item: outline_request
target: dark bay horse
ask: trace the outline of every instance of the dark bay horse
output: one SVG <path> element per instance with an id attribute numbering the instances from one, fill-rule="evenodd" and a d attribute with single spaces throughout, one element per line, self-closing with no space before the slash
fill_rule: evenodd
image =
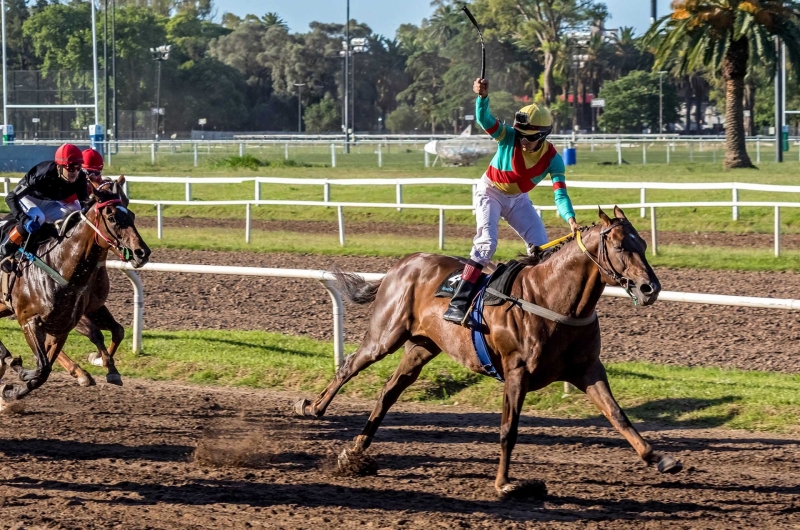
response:
<path id="1" fill-rule="evenodd" d="M 133 213 L 124 208 L 119 185 L 115 182 L 107 189 L 96 189 L 91 197 L 92 203 L 79 222 L 67 230 L 64 236 L 44 243 L 36 251 L 41 260 L 58 272 L 69 283 L 62 287 L 41 269 L 27 262 L 21 264 L 21 273 L 14 283 L 8 308 L 16 317 L 36 360 L 37 368 L 33 370 L 24 370 L 19 358 L 15 359 L 0 341 L 0 376 L 10 367 L 17 374 L 23 385 L 6 384 L 1 391 L 5 399 L 20 399 L 46 381 L 69 333 L 87 312 L 93 294 L 90 288 L 96 276 L 98 264 L 112 247 L 125 254 L 136 267 L 144 265 L 149 259 L 150 251 L 135 227 Z M 119 378 L 113 359 L 103 346 L 101 352 L 103 365 L 108 371 L 108 378 L 112 381 Z"/>
<path id="2" fill-rule="evenodd" d="M 416 380 L 425 365 L 443 350 L 467 368 L 479 373 L 485 373 L 475 354 L 469 330 L 442 320 L 448 299 L 434 297 L 434 293 L 448 274 L 459 267 L 459 261 L 449 257 L 420 253 L 407 256 L 389 270 L 383 280 L 369 283 L 356 275 L 339 273 L 341 291 L 354 303 L 373 303 L 368 330 L 358 349 L 347 357 L 327 387 L 315 401 L 301 400 L 295 406 L 295 412 L 305 416 L 322 416 L 340 388 L 362 370 L 405 345 L 405 352 L 398 367 L 383 389 L 362 433 L 355 438 L 353 448 L 344 451 L 361 452 L 369 447 L 384 416 L 403 391 Z M 655 451 L 638 433 L 612 395 L 604 366 L 599 359 L 601 344 L 598 320 L 579 328 L 565 325 L 507 306 L 484 307 L 486 337 L 492 362 L 505 381 L 500 436 L 501 452 L 495 487 L 501 496 L 518 494 L 524 483 L 514 483 L 509 478 L 510 457 L 517 438 L 519 418 L 527 392 L 537 390 L 557 381 L 566 381 L 583 391 L 648 464 L 655 465 L 661 473 L 676 473 L 682 469 L 681 462 Z M 592 315 L 605 285 L 622 285 L 645 306 L 655 302 L 661 289 L 658 279 L 645 258 L 646 245 L 619 208 L 615 208 L 615 218 L 611 219 L 600 209 L 601 224 L 581 230 L 585 251 L 573 240 L 547 255 L 537 265 L 524 268 L 515 281 L 511 295 L 573 318 L 584 318 Z"/>

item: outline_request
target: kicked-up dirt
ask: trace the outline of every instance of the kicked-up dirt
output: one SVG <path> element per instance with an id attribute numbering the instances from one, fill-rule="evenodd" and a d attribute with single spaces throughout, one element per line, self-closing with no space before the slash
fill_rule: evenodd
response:
<path id="1" fill-rule="evenodd" d="M 663 475 L 642 463 L 625 441 L 604 419 L 568 420 L 524 415 L 511 469 L 513 479 L 544 481 L 548 492 L 544 499 L 498 500 L 492 487 L 499 454 L 498 431 L 500 415 L 462 407 L 401 403 L 392 408 L 368 453 L 379 465 L 375 476 L 343 477 L 333 472 L 331 461 L 363 427 L 373 403 L 357 399 L 335 400 L 323 419 L 294 418 L 291 413 L 297 393 L 189 386 L 129 379 L 123 388 L 103 384 L 88 389 L 77 387 L 66 374 L 58 374 L 27 399 L 25 413 L 0 416 L 0 526 L 4 528 L 90 529 L 259 528 L 410 528 L 430 530 L 437 528 L 710 528 L 793 528 L 800 524 L 800 441 L 784 435 L 642 425 L 643 435 L 657 447 L 682 460 L 685 470 L 678 475 Z"/>

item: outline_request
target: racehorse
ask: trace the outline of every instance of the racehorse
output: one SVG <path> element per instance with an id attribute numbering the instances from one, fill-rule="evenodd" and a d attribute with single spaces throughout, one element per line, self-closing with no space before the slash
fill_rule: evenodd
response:
<path id="1" fill-rule="evenodd" d="M 92 193 L 86 213 L 76 211 L 82 218 L 72 227 L 67 226 L 64 235 L 45 242 L 35 251 L 39 258 L 63 277 L 67 284 L 63 286 L 43 270 L 28 262 L 22 263 L 19 276 L 15 279 L 6 305 L 16 318 L 36 359 L 37 367 L 33 370 L 23 369 L 20 358 L 15 359 L 0 341 L 0 376 L 10 367 L 25 385 L 6 384 L 1 391 L 4 399 L 19 399 L 40 386 L 46 381 L 69 333 L 87 312 L 93 294 L 90 288 L 96 275 L 98 265 L 105 257 L 109 248 L 114 248 L 139 268 L 149 260 L 150 251 L 134 225 L 135 217 L 124 205 L 118 180 L 105 189 L 97 189 Z M 110 381 L 119 380 L 120 376 L 108 351 L 103 347 L 100 351 Z"/>
<path id="2" fill-rule="evenodd" d="M 540 389 L 556 381 L 566 381 L 584 392 L 647 464 L 656 465 L 660 473 L 678 473 L 683 467 L 678 460 L 655 451 L 641 436 L 618 405 L 611 392 L 603 363 L 599 359 L 601 344 L 599 323 L 592 315 L 605 285 L 621 285 L 643 306 L 655 302 L 662 287 L 645 257 L 646 245 L 620 208 L 616 207 L 614 220 L 599 210 L 600 225 L 582 228 L 577 238 L 539 256 L 523 259 L 527 266 L 520 272 L 511 289 L 511 295 L 573 319 L 586 319 L 591 323 L 575 327 L 544 318 L 515 307 L 484 307 L 483 312 L 485 337 L 494 369 L 505 379 L 500 437 L 501 453 L 494 487 L 501 496 L 518 495 L 527 484 L 509 480 L 509 469 L 511 454 L 517 439 L 519 419 L 526 393 Z M 404 390 L 416 380 L 425 365 L 443 350 L 467 368 L 479 373 L 487 372 L 477 358 L 469 329 L 444 321 L 442 317 L 448 303 L 447 299 L 434 297 L 437 287 L 460 265 L 456 258 L 418 253 L 407 256 L 390 269 L 381 281 L 367 282 L 357 275 L 337 273 L 339 288 L 350 301 L 362 304 L 374 302 L 367 332 L 358 349 L 346 358 L 330 383 L 314 402 L 304 399 L 295 404 L 295 412 L 304 416 L 322 416 L 340 388 L 362 370 L 405 345 L 405 352 L 398 367 L 383 389 L 364 429 L 344 455 L 363 452 L 369 447 L 386 413 Z"/>

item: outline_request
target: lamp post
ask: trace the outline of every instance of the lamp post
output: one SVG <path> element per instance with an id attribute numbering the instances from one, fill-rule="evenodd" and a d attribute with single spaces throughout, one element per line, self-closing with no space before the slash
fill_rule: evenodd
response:
<path id="1" fill-rule="evenodd" d="M 154 136 L 156 140 L 158 140 L 159 130 L 159 123 L 161 111 L 160 104 L 160 89 L 161 67 L 162 62 L 168 59 L 171 48 L 171 45 L 164 45 L 149 49 L 152 55 L 152 59 L 158 62 L 156 92 L 156 107 L 154 113 L 156 117 L 155 120 L 155 127 Z"/>
<path id="2" fill-rule="evenodd" d="M 305 83 L 294 83 L 294 86 L 297 87 L 298 93 L 298 133 L 302 133 L 302 113 L 301 92 L 301 88 L 307 84 Z"/>
<path id="3" fill-rule="evenodd" d="M 663 76 L 669 72 L 663 71 L 658 71 L 659 77 L 659 134 L 663 133 Z"/>

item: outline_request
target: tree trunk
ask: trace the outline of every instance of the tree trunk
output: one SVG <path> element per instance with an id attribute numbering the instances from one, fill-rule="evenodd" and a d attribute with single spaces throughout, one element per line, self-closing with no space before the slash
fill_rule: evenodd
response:
<path id="1" fill-rule="evenodd" d="M 551 52 L 545 52 L 544 59 L 544 79 L 543 88 L 545 103 L 548 106 L 552 104 L 554 96 L 554 82 L 553 73 L 555 65 L 555 55 Z"/>
<path id="2" fill-rule="evenodd" d="M 688 76 L 686 79 L 685 94 L 685 103 L 686 107 L 685 112 L 685 128 L 686 134 L 690 134 L 691 130 L 691 114 L 692 92 L 692 85 L 691 80 Z"/>
<path id="3" fill-rule="evenodd" d="M 754 116 L 756 97 L 756 88 L 754 80 L 751 78 L 746 81 L 745 88 L 745 109 L 750 111 L 750 117 L 745 120 L 747 134 L 750 136 L 755 136 Z"/>
<path id="4" fill-rule="evenodd" d="M 755 167 L 748 156 L 746 149 L 743 116 L 744 79 L 747 72 L 747 66 L 749 57 L 748 40 L 743 38 L 731 43 L 722 64 L 722 72 L 726 82 L 726 115 L 725 119 L 726 149 L 724 164 L 726 169 Z"/>

